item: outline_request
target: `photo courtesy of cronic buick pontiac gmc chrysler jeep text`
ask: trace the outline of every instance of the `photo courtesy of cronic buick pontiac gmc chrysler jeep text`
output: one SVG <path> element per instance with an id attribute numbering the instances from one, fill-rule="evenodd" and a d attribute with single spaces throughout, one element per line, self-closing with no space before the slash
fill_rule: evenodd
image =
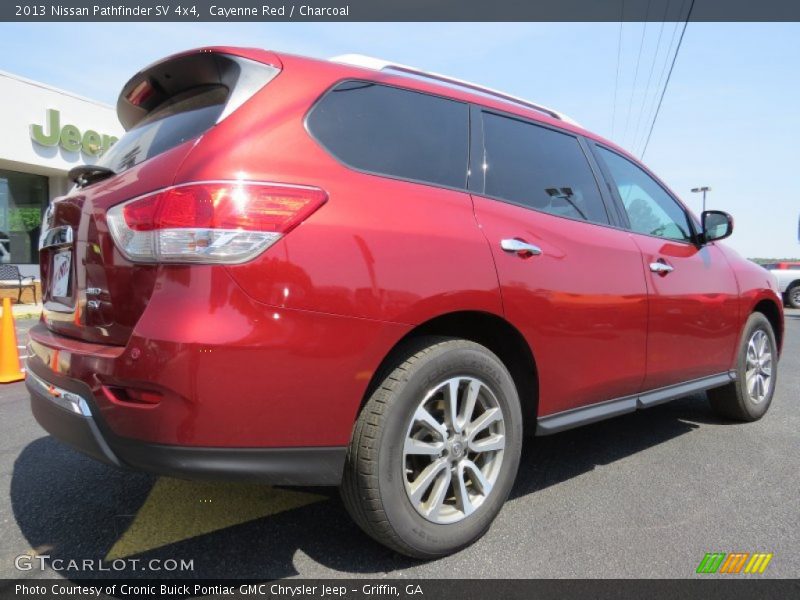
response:
<path id="1" fill-rule="evenodd" d="M 523 434 L 550 434 L 706 390 L 714 410 L 728 418 L 750 421 L 763 417 L 773 397 L 783 333 L 782 300 L 771 275 L 718 242 L 732 233 L 732 218 L 716 210 L 695 218 L 666 186 L 625 151 L 585 130 L 559 112 L 480 86 L 359 55 L 323 61 L 253 49 L 219 47 L 186 52 L 144 68 L 122 88 L 116 111 L 127 133 L 93 165 L 73 168 L 74 190 L 51 203 L 42 230 L 40 259 L 45 305 L 42 320 L 30 333 L 27 383 L 35 417 L 54 436 L 108 464 L 181 477 L 259 481 L 282 485 L 338 485 L 349 513 L 368 534 L 400 553 L 423 558 L 442 556 L 472 543 L 486 531 L 510 492 L 519 463 Z"/>

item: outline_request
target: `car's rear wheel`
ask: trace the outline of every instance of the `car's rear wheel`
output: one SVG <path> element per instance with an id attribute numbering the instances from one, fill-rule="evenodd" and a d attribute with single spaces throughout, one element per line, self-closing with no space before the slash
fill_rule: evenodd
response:
<path id="1" fill-rule="evenodd" d="M 396 356 L 393 366 L 374 391 L 361 411 L 350 446 L 341 491 L 345 506 L 362 529 L 378 541 L 403 554 L 419 558 L 433 558 L 455 552 L 482 536 L 498 513 L 510 491 L 518 468 L 522 437 L 522 417 L 516 389 L 508 370 L 494 354 L 481 345 L 458 338 L 424 338 Z"/>
<path id="2" fill-rule="evenodd" d="M 743 421 L 754 421 L 760 418 L 767 412 L 774 393 L 777 374 L 778 360 L 777 345 L 774 332 L 769 321 L 762 313 L 756 312 L 751 315 L 746 323 L 738 354 L 736 373 L 737 377 L 735 381 L 725 386 L 707 391 L 712 408 L 721 416 Z"/>
<path id="3" fill-rule="evenodd" d="M 794 283 L 786 292 L 785 297 L 787 305 L 793 308 L 800 309 L 800 283 Z"/>

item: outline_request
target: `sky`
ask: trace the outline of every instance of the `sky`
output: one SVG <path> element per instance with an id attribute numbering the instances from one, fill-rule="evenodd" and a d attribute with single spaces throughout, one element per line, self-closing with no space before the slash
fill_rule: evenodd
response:
<path id="1" fill-rule="evenodd" d="M 0 69 L 112 104 L 126 80 L 143 66 L 177 51 L 205 45 L 253 46 L 323 58 L 348 53 L 367 54 L 480 83 L 530 99 L 564 112 L 587 128 L 640 156 L 669 60 L 670 41 L 674 52 L 682 24 L 662 23 L 497 23 L 147 23 L 103 24 L 0 23 Z M 700 196 L 689 191 L 696 186 L 711 186 L 706 208 L 729 211 L 735 218 L 735 231 L 728 243 L 746 257 L 799 257 L 798 224 L 800 202 L 800 23 L 689 23 L 644 160 L 695 213 L 701 212 Z"/>

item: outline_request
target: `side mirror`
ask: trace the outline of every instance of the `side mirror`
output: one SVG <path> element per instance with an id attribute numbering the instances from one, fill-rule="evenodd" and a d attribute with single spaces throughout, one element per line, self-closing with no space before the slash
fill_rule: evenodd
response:
<path id="1" fill-rule="evenodd" d="M 731 215 L 722 211 L 710 210 L 703 212 L 701 217 L 702 231 L 702 241 L 705 243 L 726 238 L 732 234 L 733 230 L 733 219 Z"/>

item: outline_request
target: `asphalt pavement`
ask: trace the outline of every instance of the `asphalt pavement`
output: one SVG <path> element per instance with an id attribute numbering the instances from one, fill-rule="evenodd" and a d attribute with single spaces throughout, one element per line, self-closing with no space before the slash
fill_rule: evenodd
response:
<path id="1" fill-rule="evenodd" d="M 439 561 L 421 562 L 400 556 L 369 539 L 349 520 L 335 489 L 282 489 L 251 485 L 196 483 L 122 471 L 91 461 L 47 436 L 31 416 L 23 383 L 5 384 L 0 393 L 0 578 L 93 576 L 70 567 L 70 561 L 124 560 L 122 570 L 95 572 L 95 576 L 156 577 L 330 578 L 335 577 L 544 578 L 696 578 L 695 570 L 707 552 L 762 552 L 774 554 L 764 574 L 744 577 L 796 577 L 800 571 L 800 311 L 786 311 L 787 334 L 776 393 L 769 413 L 758 423 L 742 424 L 719 419 L 712 413 L 703 394 L 590 426 L 527 442 L 512 496 L 486 536 L 468 549 Z M 191 562 L 192 570 L 166 572 L 171 560 Z M 18 322 L 20 345 L 32 321 Z M 47 557 L 39 560 L 18 557 L 25 554 Z"/>

